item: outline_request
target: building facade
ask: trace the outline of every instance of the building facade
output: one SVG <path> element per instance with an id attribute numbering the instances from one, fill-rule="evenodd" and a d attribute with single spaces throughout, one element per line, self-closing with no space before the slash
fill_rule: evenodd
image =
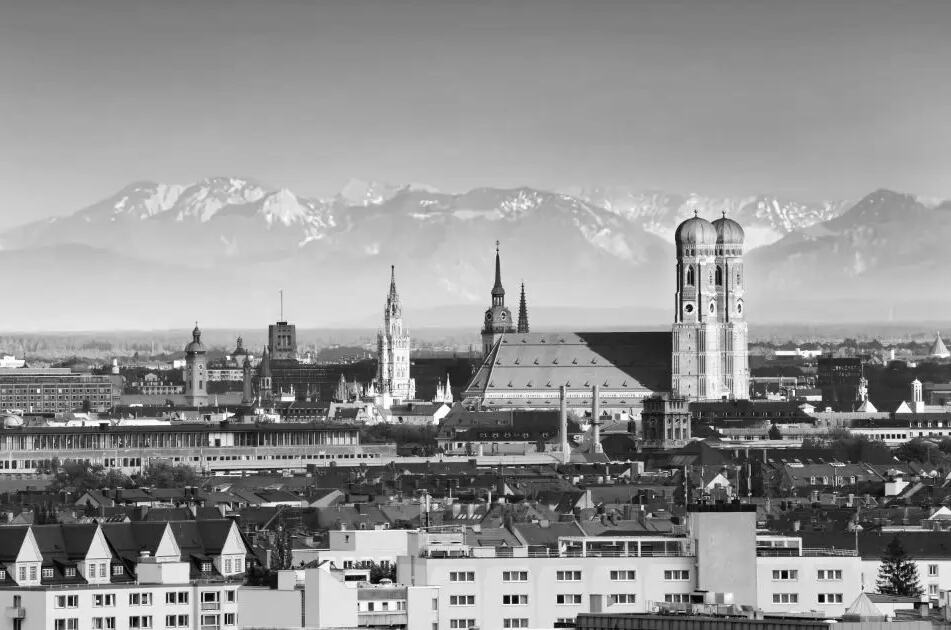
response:
<path id="1" fill-rule="evenodd" d="M 296 326 L 285 321 L 280 321 L 268 326 L 268 333 L 269 347 L 271 354 L 271 359 L 278 361 L 297 361 Z"/>
<path id="2" fill-rule="evenodd" d="M 402 308 L 395 281 L 395 267 L 391 267 L 391 281 L 384 312 L 384 328 L 378 332 L 377 348 L 378 364 L 376 380 L 377 394 L 384 400 L 384 407 L 388 408 L 391 404 L 413 400 L 415 396 L 415 380 L 411 377 L 410 362 L 410 336 L 403 326 Z"/>
<path id="3" fill-rule="evenodd" d="M 111 376 L 73 372 L 67 368 L 0 368 L 0 408 L 7 410 L 19 410 L 26 413 L 52 413 L 73 411 L 87 406 L 94 410 L 106 410 L 118 404 L 122 390 Z"/>
<path id="4" fill-rule="evenodd" d="M 237 594 L 251 553 L 234 522 L 223 520 L 161 523 L 127 523 L 100 525 L 47 525 L 3 528 L 5 543 L 0 557 L 0 604 L 14 630 L 124 630 L 158 628 L 226 630 L 240 626 Z"/>
<path id="5" fill-rule="evenodd" d="M 724 217 L 711 223 L 697 215 L 681 223 L 675 234 L 677 256 L 671 390 L 675 397 L 693 400 L 745 399 L 749 397 L 748 338 L 744 301 L 744 274 L 742 258 L 743 230 L 737 223 Z"/>

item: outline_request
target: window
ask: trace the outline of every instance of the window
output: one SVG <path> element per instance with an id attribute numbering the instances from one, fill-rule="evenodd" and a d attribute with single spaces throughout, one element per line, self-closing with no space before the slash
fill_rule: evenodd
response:
<path id="1" fill-rule="evenodd" d="M 523 582 L 528 581 L 528 571 L 503 571 L 502 578 L 504 582 Z"/>
<path id="2" fill-rule="evenodd" d="M 201 615 L 201 626 L 204 627 L 217 628 L 219 625 L 219 615 L 213 614 L 208 614 L 204 615 Z"/>
<path id="3" fill-rule="evenodd" d="M 938 569 L 938 565 L 936 564 L 929 564 L 928 567 L 928 575 L 932 577 L 940 575 L 939 574 Z"/>
<path id="4" fill-rule="evenodd" d="M 76 568 L 74 567 L 68 567 L 64 569 L 64 573 L 65 577 L 75 577 L 76 575 Z"/>
<path id="5" fill-rule="evenodd" d="M 229 626 L 236 625 L 236 613 L 224 613 L 224 625 Z"/>
<path id="6" fill-rule="evenodd" d="M 772 600 L 774 604 L 794 604 L 798 603 L 799 598 L 797 593 L 774 593 L 772 596 Z"/>
<path id="7" fill-rule="evenodd" d="M 19 580 L 21 581 L 25 581 L 26 579 L 26 567 L 24 566 L 20 566 L 19 569 Z"/>
<path id="8" fill-rule="evenodd" d="M 632 570 L 610 570 L 610 579 L 613 581 L 632 581 L 636 579 L 636 571 Z"/>
<path id="9" fill-rule="evenodd" d="M 452 571 L 449 575 L 450 582 L 475 582 L 475 573 L 471 571 Z"/>
<path id="10" fill-rule="evenodd" d="M 580 605 L 582 602 L 582 594 L 556 594 L 556 604 L 563 605 Z"/>
<path id="11" fill-rule="evenodd" d="M 236 600 L 236 591 L 234 590 L 227 590 L 226 592 L 225 590 L 226 596 L 226 601 L 229 602 L 235 602 Z"/>
<path id="12" fill-rule="evenodd" d="M 30 580 L 33 581 L 37 580 L 37 566 L 32 564 L 29 568 L 29 570 Z"/>
<path id="13" fill-rule="evenodd" d="M 667 593 L 664 597 L 664 601 L 670 603 L 689 603 L 689 594 L 685 593 Z"/>
<path id="14" fill-rule="evenodd" d="M 212 568 L 212 563 L 210 562 L 202 562 L 200 571 L 206 573 L 211 572 Z"/>
<path id="15" fill-rule="evenodd" d="M 120 576 L 124 574 L 124 567 L 121 565 L 113 565 L 112 568 L 112 575 L 115 576 Z"/>
<path id="16" fill-rule="evenodd" d="M 450 606 L 475 606 L 475 595 L 451 595 L 449 603 Z"/>
<path id="17" fill-rule="evenodd" d="M 0 569 L 0 581 L 6 580 L 7 576 L 7 573 L 5 569 Z"/>
<path id="18" fill-rule="evenodd" d="M 930 584 L 928 587 L 928 592 L 929 596 L 937 596 L 939 593 L 939 585 L 937 584 Z"/>
<path id="19" fill-rule="evenodd" d="M 503 618 L 503 628 L 529 628 L 529 618 Z"/>
<path id="20" fill-rule="evenodd" d="M 678 581 L 682 581 L 689 580 L 689 570 L 664 570 L 664 580 L 671 581 L 677 580 Z"/>
<path id="21" fill-rule="evenodd" d="M 67 619 L 56 619 L 54 622 L 54 630 L 78 630 L 79 627 L 78 618 L 69 618 Z"/>
<path id="22" fill-rule="evenodd" d="M 817 580 L 842 580 L 842 570 L 821 570 L 821 569 L 817 571 Z"/>
<path id="23" fill-rule="evenodd" d="M 116 595 L 112 593 L 108 594 L 93 594 L 93 603 L 94 607 L 110 607 L 115 606 L 116 600 Z"/>
<path id="24" fill-rule="evenodd" d="M 189 615 L 185 614 L 183 615 L 166 615 L 166 628 L 185 628 L 189 627 Z"/>
<path id="25" fill-rule="evenodd" d="M 55 608 L 78 608 L 78 595 L 61 595 L 55 597 Z"/>
<path id="26" fill-rule="evenodd" d="M 461 629 L 468 628 L 476 626 L 476 619 L 450 619 L 450 623 L 449 625 L 450 629 Z"/>
<path id="27" fill-rule="evenodd" d="M 722 267 L 718 265 L 716 268 L 715 277 L 715 283 L 718 287 L 723 285 L 723 272 Z"/>
<path id="28" fill-rule="evenodd" d="M 504 594 L 502 600 L 502 605 L 528 605 L 528 594 Z"/>
<path id="29" fill-rule="evenodd" d="M 152 592 L 135 592 L 129 594 L 129 606 L 147 606 L 152 604 Z"/>
<path id="30" fill-rule="evenodd" d="M 559 581 L 581 581 L 581 570 L 569 570 L 567 571 L 556 571 L 556 579 Z"/>
<path id="31" fill-rule="evenodd" d="M 189 604 L 189 591 L 180 591 L 176 592 L 166 592 L 166 604 Z"/>
<path id="32" fill-rule="evenodd" d="M 695 274 L 694 270 L 692 266 L 687 268 L 686 277 L 686 286 L 694 286 L 695 282 Z"/>
<path id="33" fill-rule="evenodd" d="M 794 581 L 798 580 L 798 570 L 772 570 L 772 579 L 778 581 Z"/>
<path id="34" fill-rule="evenodd" d="M 152 628 L 152 616 L 130 616 L 129 619 L 129 629 L 147 629 Z"/>
<path id="35" fill-rule="evenodd" d="M 636 600 L 636 595 L 632 593 L 622 593 L 620 594 L 613 594 L 609 595 L 609 605 L 613 605 L 634 604 Z"/>
<path id="36" fill-rule="evenodd" d="M 818 603 L 823 604 L 832 604 L 843 603 L 843 595 L 840 593 L 819 593 L 817 597 Z"/>
<path id="37" fill-rule="evenodd" d="M 45 567 L 42 570 L 41 574 L 43 579 L 48 579 L 53 578 L 54 573 L 53 568 L 49 568 Z"/>

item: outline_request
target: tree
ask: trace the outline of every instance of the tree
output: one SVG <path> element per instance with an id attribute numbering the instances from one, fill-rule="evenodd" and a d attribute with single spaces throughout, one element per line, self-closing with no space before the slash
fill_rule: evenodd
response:
<path id="1" fill-rule="evenodd" d="M 916 462 L 923 463 L 932 461 L 932 451 L 934 448 L 932 444 L 922 439 L 918 438 L 903 444 L 895 450 L 895 455 L 899 460 L 907 462 Z"/>
<path id="2" fill-rule="evenodd" d="M 877 583 L 877 588 L 880 594 L 917 597 L 921 595 L 923 591 L 919 583 L 917 568 L 911 558 L 905 551 L 897 534 L 885 549 L 885 553 L 882 557 Z"/>
<path id="3" fill-rule="evenodd" d="M 782 432 L 776 424 L 772 424 L 768 432 L 768 438 L 771 440 L 782 440 Z"/>
<path id="4" fill-rule="evenodd" d="M 197 485 L 198 478 L 193 468 L 184 464 L 175 465 L 164 461 L 156 461 L 148 464 L 141 473 L 140 484 L 144 486 L 150 486 L 162 488 L 182 488 L 188 486 Z"/>

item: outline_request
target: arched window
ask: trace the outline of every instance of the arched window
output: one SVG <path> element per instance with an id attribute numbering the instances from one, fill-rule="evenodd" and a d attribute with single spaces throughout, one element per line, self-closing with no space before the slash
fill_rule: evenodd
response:
<path id="1" fill-rule="evenodd" d="M 715 282 L 717 286 L 723 286 L 723 272 L 722 267 L 718 265 L 716 268 Z"/>
<path id="2" fill-rule="evenodd" d="M 738 271 L 736 275 L 736 284 L 739 285 L 741 284 L 741 275 Z"/>
<path id="3" fill-rule="evenodd" d="M 695 273 L 693 267 L 689 266 L 686 273 L 686 282 L 687 286 L 695 286 Z"/>

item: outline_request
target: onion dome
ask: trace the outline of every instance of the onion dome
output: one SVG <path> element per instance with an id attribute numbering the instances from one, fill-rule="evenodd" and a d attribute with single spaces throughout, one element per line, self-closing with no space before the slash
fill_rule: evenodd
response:
<path id="1" fill-rule="evenodd" d="M 708 221 L 699 217 L 695 210 L 695 216 L 686 220 L 679 225 L 675 233 L 675 239 L 678 249 L 685 247 L 693 248 L 698 247 L 715 247 L 717 240 L 717 229 Z"/>
<path id="2" fill-rule="evenodd" d="M 724 245 L 742 245 L 745 238 L 745 233 L 741 226 L 735 221 L 726 217 L 724 212 L 723 216 L 712 223 L 716 231 L 717 237 L 717 244 Z"/>
<path id="3" fill-rule="evenodd" d="M 192 332 L 193 341 L 186 345 L 185 350 L 186 353 L 203 353 L 207 350 L 200 339 L 201 333 L 196 321 L 195 327 Z"/>

